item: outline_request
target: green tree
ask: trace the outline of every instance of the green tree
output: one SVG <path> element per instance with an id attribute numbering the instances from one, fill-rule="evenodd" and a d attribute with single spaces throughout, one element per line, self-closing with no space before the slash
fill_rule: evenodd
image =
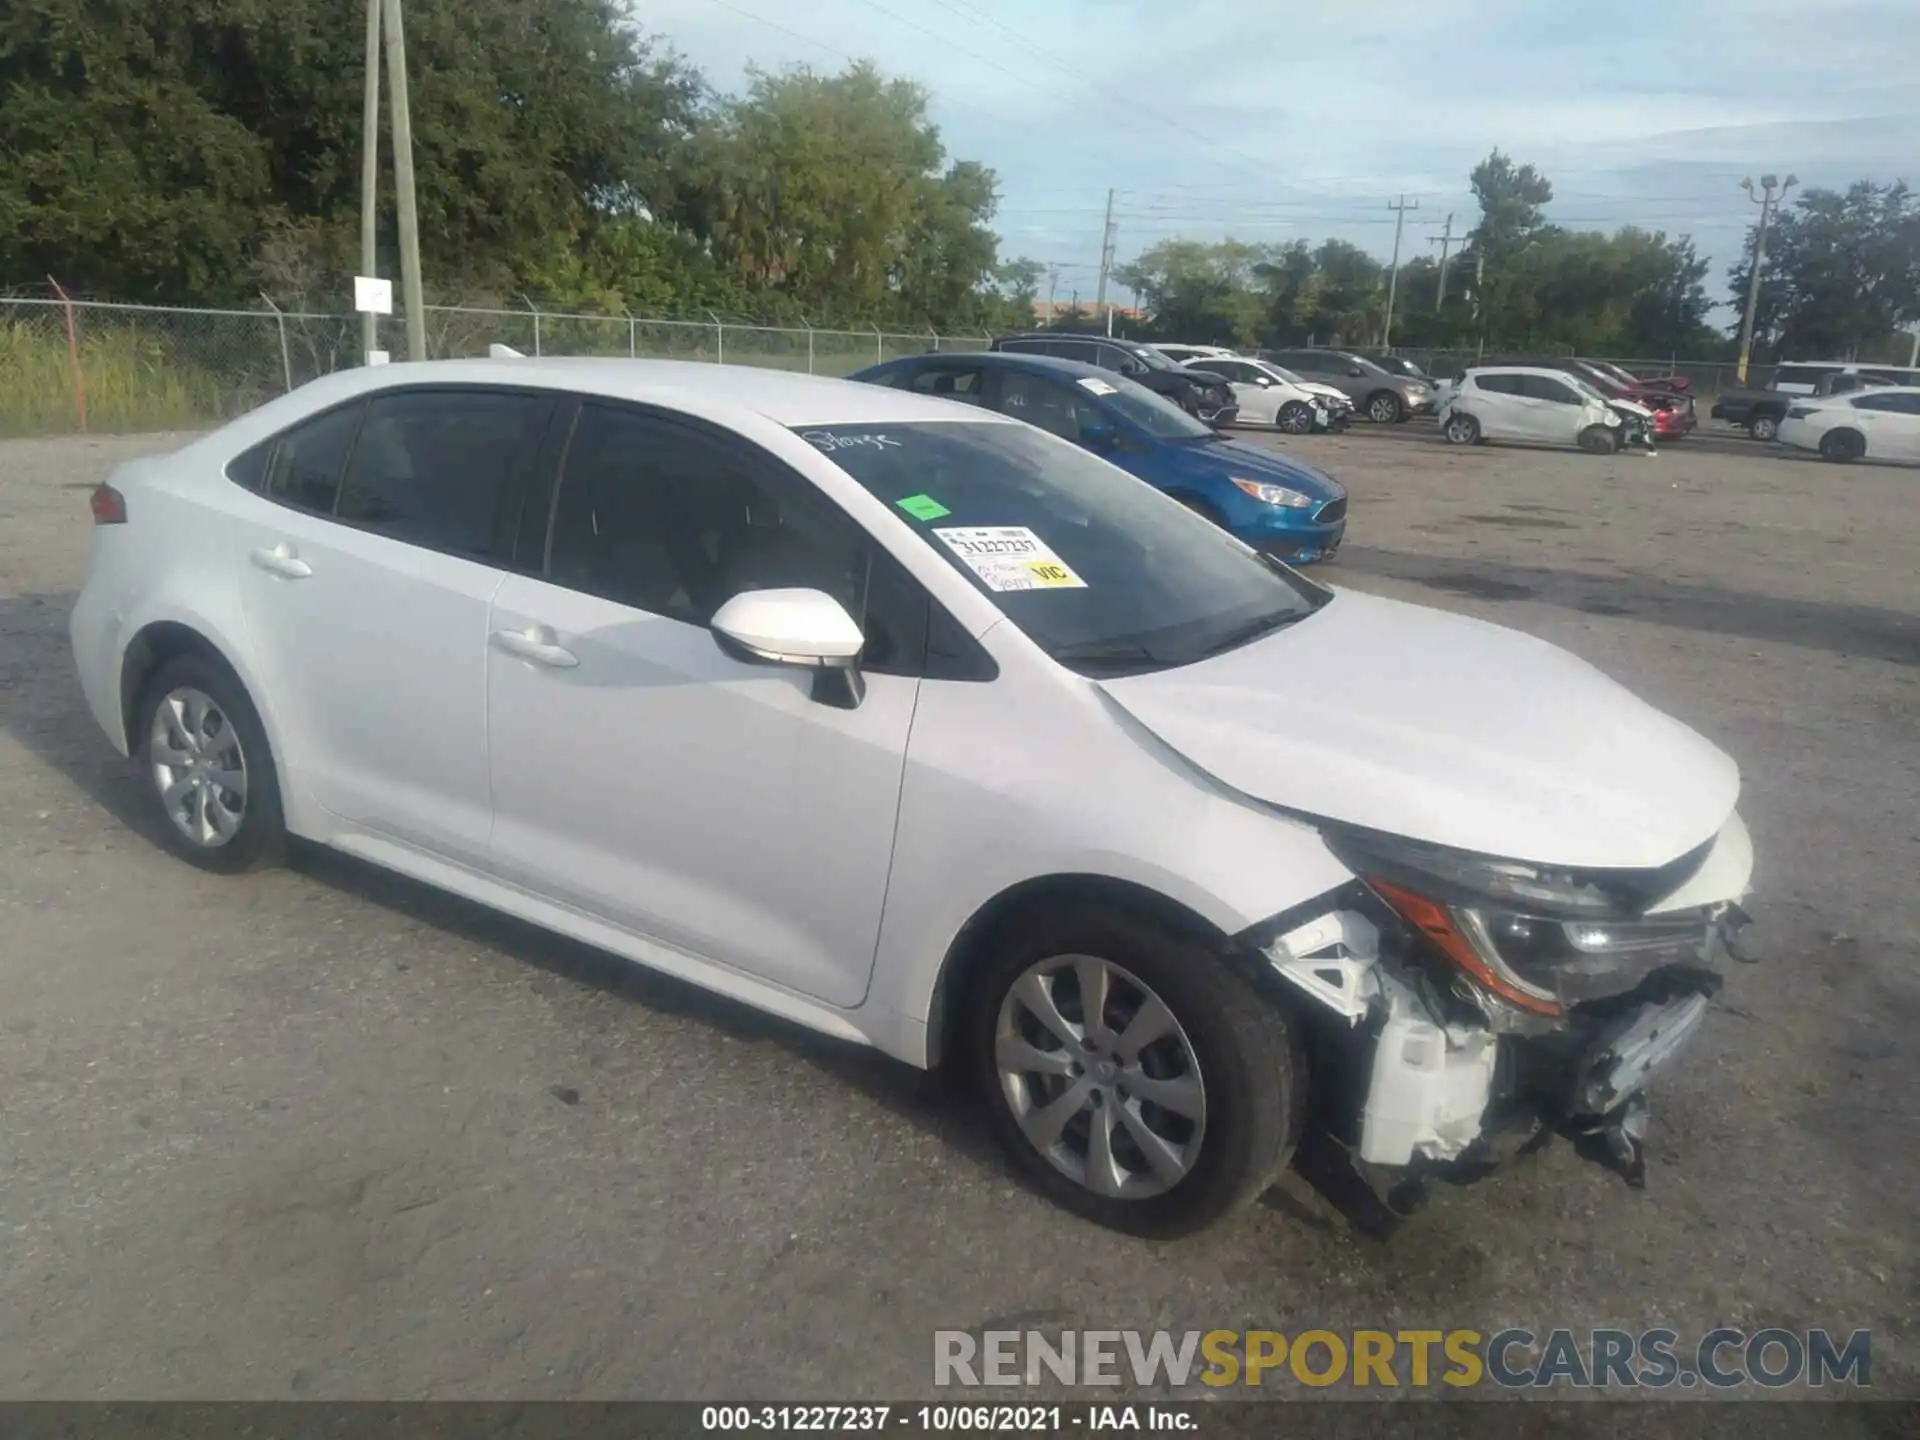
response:
<path id="1" fill-rule="evenodd" d="M 1780 355 L 1823 358 L 1878 354 L 1897 359 L 1905 351 L 1895 338 L 1896 328 L 1920 319 L 1920 205 L 1904 183 L 1880 185 L 1861 180 L 1843 192 L 1812 188 L 1777 216 L 1767 238 L 1767 256 L 1756 313 L 1756 338 Z M 1741 260 L 1728 271 L 1732 293 L 1743 306 L 1749 282 L 1752 244 L 1752 231 Z"/>

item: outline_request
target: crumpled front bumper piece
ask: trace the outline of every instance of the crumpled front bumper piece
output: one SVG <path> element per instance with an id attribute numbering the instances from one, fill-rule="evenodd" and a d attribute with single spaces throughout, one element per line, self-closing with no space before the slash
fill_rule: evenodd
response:
<path id="1" fill-rule="evenodd" d="M 1619 1108 L 1678 1058 L 1693 1038 L 1708 1009 L 1708 996 L 1697 992 L 1660 1003 L 1648 1003 L 1613 1024 L 1592 1043 L 1581 1063 L 1569 1108 L 1574 1115 L 1603 1117 Z"/>

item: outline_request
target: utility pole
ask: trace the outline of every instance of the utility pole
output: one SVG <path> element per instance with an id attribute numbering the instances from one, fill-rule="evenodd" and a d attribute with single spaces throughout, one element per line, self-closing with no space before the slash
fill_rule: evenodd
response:
<path id="1" fill-rule="evenodd" d="M 1107 292 L 1109 276 L 1114 256 L 1114 221 L 1113 214 L 1115 191 L 1110 187 L 1107 197 L 1097 289 L 1096 310 L 1106 308 L 1106 331 L 1109 336 L 1112 332 L 1112 311 L 1107 306 Z"/>
<path id="2" fill-rule="evenodd" d="M 384 13 L 393 138 L 401 271 L 409 360 L 426 360 L 425 316 L 422 292 L 405 47 L 401 0 L 381 0 Z"/>
<path id="3" fill-rule="evenodd" d="M 1055 318 L 1055 298 L 1060 267 L 1057 263 L 1050 263 L 1047 267 L 1048 278 L 1049 282 L 1046 306 L 1046 324 L 1050 326 Z"/>
<path id="4" fill-rule="evenodd" d="M 1451 230 L 1454 215 L 1450 212 L 1446 219 L 1442 237 L 1428 237 L 1428 243 L 1438 243 L 1442 245 L 1436 300 L 1434 311 L 1435 315 L 1440 314 L 1444 303 L 1450 258 Z"/>
<path id="5" fill-rule="evenodd" d="M 1397 277 L 1405 212 L 1411 209 L 1418 210 L 1418 200 L 1409 203 L 1403 193 L 1396 202 L 1389 202 L 1388 208 L 1396 212 L 1396 226 L 1390 276 L 1389 293 L 1380 344 L 1383 350 L 1390 348 L 1391 329 L 1397 288 Z"/>
<path id="6" fill-rule="evenodd" d="M 1761 194 L 1755 197 L 1752 178 L 1743 178 L 1741 185 L 1750 200 L 1761 205 L 1762 213 L 1756 233 L 1752 258 L 1749 289 L 1741 333 L 1741 341 L 1737 369 L 1738 380 L 1743 386 L 1747 383 L 1750 352 L 1756 313 L 1758 292 L 1765 258 L 1765 242 L 1771 215 L 1788 190 L 1797 183 L 1797 177 L 1789 174 L 1781 185 L 1772 174 L 1761 176 Z"/>
<path id="7" fill-rule="evenodd" d="M 377 273 L 377 202 L 380 50 L 382 17 L 381 0 L 367 0 L 366 63 L 363 114 L 363 148 L 360 226 L 361 254 L 360 274 L 373 278 Z M 372 311 L 362 312 L 362 347 L 363 357 L 378 349 L 378 318 Z"/>

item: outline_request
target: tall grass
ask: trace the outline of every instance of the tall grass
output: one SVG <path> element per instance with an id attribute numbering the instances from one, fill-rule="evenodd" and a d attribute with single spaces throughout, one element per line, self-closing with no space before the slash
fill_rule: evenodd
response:
<path id="1" fill-rule="evenodd" d="M 95 327 L 81 333 L 79 356 L 84 383 L 88 430 L 105 433 L 194 428 L 216 422 L 236 409 L 233 385 L 223 385 L 210 371 L 170 355 L 161 339 L 125 327 Z M 72 368 L 64 329 L 35 320 L 0 323 L 0 435 L 28 435 L 73 432 L 77 423 Z"/>

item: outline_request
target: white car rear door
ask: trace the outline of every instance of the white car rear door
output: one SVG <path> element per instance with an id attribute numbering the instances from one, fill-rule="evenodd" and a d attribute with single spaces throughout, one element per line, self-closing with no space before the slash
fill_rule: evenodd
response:
<path id="1" fill-rule="evenodd" d="M 493 866 L 503 877 L 675 948 L 834 1005 L 856 1006 L 865 994 L 875 953 L 925 629 L 925 596 L 812 484 L 741 438 L 653 411 L 585 401 L 567 448 L 542 575 L 508 577 L 492 604 L 487 690 L 494 809 Z M 749 661 L 723 650 L 706 623 L 720 604 L 742 590 L 815 587 L 838 597 L 866 632 L 864 700 L 848 709 L 814 698 L 813 671 Z"/>
<path id="2" fill-rule="evenodd" d="M 467 387 L 398 389 L 347 404 L 295 427 L 275 441 L 258 494 L 242 507 L 234 541 L 253 659 L 283 732 L 282 776 L 335 815 L 468 863 L 484 863 L 491 824 L 485 706 L 486 619 L 518 522 L 521 497 L 540 455 L 555 398 L 540 392 Z"/>

